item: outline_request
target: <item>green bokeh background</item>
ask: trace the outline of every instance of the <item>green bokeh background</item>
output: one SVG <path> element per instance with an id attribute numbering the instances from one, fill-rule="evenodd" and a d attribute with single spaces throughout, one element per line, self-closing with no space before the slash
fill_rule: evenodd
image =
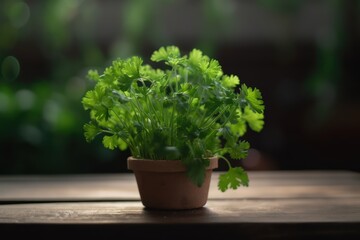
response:
<path id="1" fill-rule="evenodd" d="M 264 130 L 259 134 L 247 134 L 247 138 L 253 146 L 248 159 L 240 163 L 250 170 L 341 169 L 359 170 L 358 140 L 360 132 L 359 73 L 358 69 L 360 30 L 360 0 L 319 0 L 315 1 L 277 0 L 208 0 L 196 1 L 164 0 L 144 1 L 56 0 L 48 1 L 2 0 L 0 4 L 0 174 L 38 174 L 116 172 L 126 171 L 126 158 L 130 152 L 111 151 L 104 149 L 99 140 L 86 144 L 83 134 L 83 124 L 88 121 L 88 113 L 83 110 L 81 103 L 82 96 L 92 85 L 85 77 L 89 68 L 101 71 L 115 58 L 139 55 L 147 61 L 154 50 L 164 45 L 178 45 L 185 53 L 195 47 L 200 49 L 206 54 L 219 60 L 225 73 L 237 75 L 250 86 L 258 87 L 262 91 L 266 106 Z"/>

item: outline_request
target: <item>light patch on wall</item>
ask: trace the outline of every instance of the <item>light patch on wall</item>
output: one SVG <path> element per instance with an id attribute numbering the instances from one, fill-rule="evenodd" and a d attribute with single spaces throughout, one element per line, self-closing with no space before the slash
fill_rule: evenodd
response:
<path id="1" fill-rule="evenodd" d="M 10 102 L 10 100 L 8 96 L 0 92 L 0 112 L 7 112 L 9 108 Z"/>
<path id="2" fill-rule="evenodd" d="M 27 142 L 31 144 L 36 145 L 40 144 L 43 138 L 42 132 L 36 127 L 32 125 L 27 125 L 24 125 L 19 128 L 19 133 L 22 138 Z"/>
<path id="3" fill-rule="evenodd" d="M 30 15 L 30 9 L 26 2 L 20 1 L 16 2 L 14 2 L 10 4 L 9 4 L 7 12 L 8 17 L 12 26 L 16 28 L 19 28 L 23 26 L 29 21 Z"/>
<path id="4" fill-rule="evenodd" d="M 4 79 L 10 81 L 11 81 L 15 80 L 18 76 L 20 72 L 20 66 L 19 62 L 17 58 L 13 56 L 7 56 L 3 61 L 1 65 L 1 73 Z"/>
<path id="5" fill-rule="evenodd" d="M 15 96 L 18 103 L 19 108 L 22 110 L 29 110 L 33 107 L 35 100 L 35 96 L 33 92 L 29 90 L 25 89 L 20 89 L 22 90 L 17 91 Z"/>

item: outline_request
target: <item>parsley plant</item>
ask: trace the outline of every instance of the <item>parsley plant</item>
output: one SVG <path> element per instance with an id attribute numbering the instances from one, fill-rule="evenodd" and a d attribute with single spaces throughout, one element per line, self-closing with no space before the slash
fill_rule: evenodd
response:
<path id="1" fill-rule="evenodd" d="M 227 154 L 234 159 L 245 159 L 250 145 L 243 137 L 248 128 L 258 132 L 264 127 L 264 106 L 261 94 L 258 89 L 241 85 L 238 77 L 234 75 L 224 75 L 218 61 L 210 58 L 197 49 L 193 49 L 188 56 L 181 54 L 179 48 L 175 46 L 162 47 L 151 55 L 151 61 L 165 63 L 164 69 L 155 69 L 148 65 L 144 64 L 141 58 L 136 56 L 126 59 L 117 59 L 101 74 L 94 70 L 89 70 L 88 77 L 96 82 L 94 88 L 86 93 L 82 100 L 85 110 L 89 110 L 90 116 L 90 122 L 84 125 L 85 140 L 90 141 L 101 134 L 104 147 L 111 149 L 118 148 L 122 150 L 129 148 L 133 157 L 146 159 L 179 160 L 186 166 L 188 177 L 199 186 L 204 182 L 205 170 L 209 163 L 209 157 L 216 156 L 226 161 L 229 167 L 229 171 L 220 175 L 218 187 L 222 192 L 230 188 L 235 189 L 241 185 L 248 186 L 248 177 L 246 171 L 240 167 L 233 167 L 225 156 Z"/>

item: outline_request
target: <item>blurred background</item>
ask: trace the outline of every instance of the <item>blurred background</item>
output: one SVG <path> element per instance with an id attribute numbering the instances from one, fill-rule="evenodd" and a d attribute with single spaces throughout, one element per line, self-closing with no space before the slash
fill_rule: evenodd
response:
<path id="1" fill-rule="evenodd" d="M 246 85 L 261 89 L 266 106 L 264 130 L 260 133 L 248 132 L 245 136 L 252 146 L 247 159 L 239 163 L 249 170 L 342 169 L 360 171 L 360 113 L 359 80 L 360 0 L 204 0 L 200 1 L 182 0 L 127 1 L 93 0 L 55 0 L 49 1 L 1 0 L 0 5 L 0 174 L 40 174 L 117 172 L 126 171 L 126 159 L 130 152 L 106 150 L 99 140 L 87 144 L 83 135 L 83 124 L 89 121 L 88 113 L 82 109 L 81 99 L 92 84 L 85 77 L 89 69 L 103 70 L 113 59 L 135 55 L 148 59 L 153 51 L 164 45 L 177 45 L 184 53 L 196 47 L 211 57 L 218 59 L 226 74 L 237 74 Z"/>

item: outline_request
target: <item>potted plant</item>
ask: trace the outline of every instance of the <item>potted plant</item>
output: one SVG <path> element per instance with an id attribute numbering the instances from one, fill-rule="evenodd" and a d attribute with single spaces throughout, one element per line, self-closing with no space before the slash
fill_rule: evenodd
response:
<path id="1" fill-rule="evenodd" d="M 150 208 L 175 209 L 190 209 L 204 206 L 207 200 L 211 173 L 218 165 L 218 158 L 223 160 L 228 164 L 229 170 L 219 176 L 218 189 L 224 191 L 229 188 L 236 189 L 240 186 L 248 186 L 248 177 L 246 171 L 240 167 L 233 167 L 226 156 L 236 159 L 246 158 L 250 144 L 242 138 L 249 127 L 258 133 L 264 125 L 263 115 L 264 107 L 260 91 L 240 83 L 236 75 L 224 75 L 218 61 L 210 58 L 197 49 L 190 51 L 188 55 L 182 55 L 177 46 L 166 46 L 152 53 L 151 60 L 155 62 L 164 62 L 164 69 L 154 68 L 147 64 L 143 64 L 143 60 L 137 56 L 126 59 L 116 59 L 101 75 L 95 70 L 89 70 L 88 77 L 96 82 L 93 89 L 88 91 L 82 100 L 85 110 L 89 110 L 91 121 L 84 125 L 84 133 L 87 141 L 91 141 L 98 135 L 102 135 L 102 142 L 105 148 L 125 150 L 129 147 L 131 154 L 128 159 L 128 168 L 134 171 L 143 205 Z"/>

